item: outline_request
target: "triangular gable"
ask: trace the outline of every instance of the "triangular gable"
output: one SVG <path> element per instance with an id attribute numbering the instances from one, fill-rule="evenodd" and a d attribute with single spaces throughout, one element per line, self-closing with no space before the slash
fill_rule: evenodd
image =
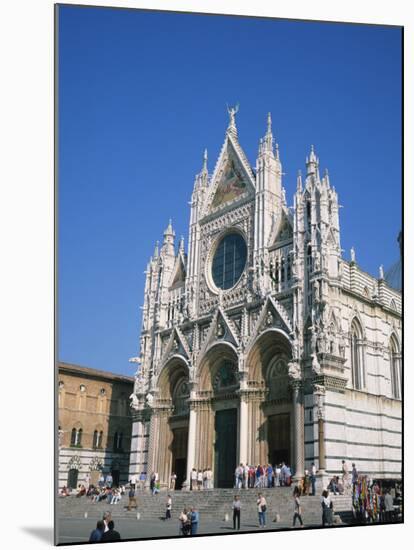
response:
<path id="1" fill-rule="evenodd" d="M 186 270 L 184 260 L 181 253 L 176 258 L 174 266 L 171 277 L 171 281 L 170 288 L 174 288 L 180 286 L 185 283 L 186 274 Z"/>
<path id="2" fill-rule="evenodd" d="M 254 193 L 255 183 L 253 173 L 247 160 L 240 146 L 233 137 L 228 134 L 227 135 L 214 171 L 204 214 L 205 215 L 211 211 L 216 211 L 230 204 L 238 201 Z"/>
<path id="3" fill-rule="evenodd" d="M 169 359 L 172 355 L 182 355 L 186 360 L 190 359 L 191 352 L 187 341 L 181 332 L 179 328 L 175 327 L 171 333 L 163 354 L 161 360 L 161 364 L 165 364 Z"/>
<path id="4" fill-rule="evenodd" d="M 271 246 L 276 245 L 282 245 L 292 240 L 293 238 L 293 227 L 292 222 L 288 213 L 282 208 L 278 217 L 275 221 L 275 224 L 271 233 L 269 245 Z"/>
<path id="5" fill-rule="evenodd" d="M 213 317 L 207 332 L 207 334 L 203 342 L 200 350 L 199 357 L 202 358 L 207 350 L 213 343 L 224 342 L 230 343 L 237 348 L 239 345 L 239 338 L 237 334 L 237 330 L 233 323 L 224 312 L 220 306 L 216 311 Z"/>
<path id="6" fill-rule="evenodd" d="M 272 297 L 268 296 L 264 304 L 254 327 L 247 346 L 250 347 L 260 333 L 267 329 L 274 328 L 281 329 L 289 335 L 291 335 L 293 330 L 291 322 L 285 309 L 279 302 L 275 301 Z"/>

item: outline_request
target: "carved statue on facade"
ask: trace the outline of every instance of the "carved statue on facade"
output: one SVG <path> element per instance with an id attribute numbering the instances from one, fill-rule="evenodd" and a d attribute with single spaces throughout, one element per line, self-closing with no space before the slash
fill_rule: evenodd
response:
<path id="1" fill-rule="evenodd" d="M 272 312 L 270 311 L 267 312 L 266 321 L 266 325 L 268 326 L 272 326 L 274 322 L 274 318 Z"/>
<path id="2" fill-rule="evenodd" d="M 228 107 L 227 105 L 227 109 L 230 119 L 230 124 L 231 126 L 235 126 L 235 116 L 237 113 L 239 109 L 239 104 L 238 104 L 234 107 Z"/>
<path id="3" fill-rule="evenodd" d="M 321 371 L 321 368 L 316 353 L 314 353 L 311 355 L 312 359 L 312 370 L 314 374 L 319 375 Z"/>
<path id="4" fill-rule="evenodd" d="M 296 380 L 300 379 L 301 376 L 300 369 L 299 365 L 297 361 L 290 361 L 288 364 L 288 375 L 292 380 Z"/>

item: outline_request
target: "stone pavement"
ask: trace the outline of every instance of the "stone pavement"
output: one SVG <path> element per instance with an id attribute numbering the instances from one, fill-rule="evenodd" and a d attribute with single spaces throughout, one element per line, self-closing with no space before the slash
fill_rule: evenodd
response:
<path id="1" fill-rule="evenodd" d="M 139 520 L 131 518 L 118 518 L 114 519 L 115 525 L 115 529 L 119 531 L 123 540 L 141 538 L 164 537 L 177 537 L 179 534 L 179 523 L 177 518 L 174 517 L 168 521 L 157 519 L 147 520 Z M 87 542 L 90 534 L 96 525 L 96 518 L 79 519 L 71 518 L 59 519 L 58 536 L 59 544 Z M 199 534 L 233 534 L 238 532 L 233 530 L 231 516 L 229 522 L 211 520 L 211 519 L 200 518 Z M 285 529 L 293 529 L 291 523 L 282 522 L 276 523 L 267 520 L 267 524 L 265 529 L 259 529 L 258 522 L 250 518 L 244 521 L 242 517 L 240 532 L 253 532 L 271 531 Z M 306 524 L 305 527 L 321 527 L 321 523 L 313 525 Z M 297 523 L 295 530 L 299 528 Z"/>

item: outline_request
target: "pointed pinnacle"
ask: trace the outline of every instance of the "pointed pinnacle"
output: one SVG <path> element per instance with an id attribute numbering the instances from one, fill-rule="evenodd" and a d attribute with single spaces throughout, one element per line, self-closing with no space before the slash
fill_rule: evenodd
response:
<path id="1" fill-rule="evenodd" d="M 208 169 L 207 168 L 208 157 L 207 148 L 204 150 L 203 159 L 203 172 L 207 172 Z"/>
<path id="2" fill-rule="evenodd" d="M 271 114 L 272 113 L 268 112 L 267 119 L 267 132 L 270 134 L 272 131 L 272 121 Z"/>

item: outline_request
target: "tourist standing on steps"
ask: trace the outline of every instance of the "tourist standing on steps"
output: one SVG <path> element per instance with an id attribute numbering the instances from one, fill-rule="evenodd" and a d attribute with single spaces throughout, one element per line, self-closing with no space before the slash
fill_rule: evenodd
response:
<path id="1" fill-rule="evenodd" d="M 170 488 L 173 492 L 175 490 L 175 486 L 177 477 L 175 473 L 173 472 L 170 479 Z"/>
<path id="2" fill-rule="evenodd" d="M 139 478 L 140 486 L 141 491 L 144 491 L 146 479 L 146 473 L 142 471 Z"/>
<path id="3" fill-rule="evenodd" d="M 196 490 L 197 486 L 197 471 L 194 467 L 191 472 L 191 490 L 194 491 Z"/>
<path id="4" fill-rule="evenodd" d="M 293 490 L 294 506 L 293 526 L 294 528 L 296 524 L 296 520 L 299 519 L 300 525 L 302 528 L 303 526 L 302 513 L 300 499 L 300 491 L 298 487 L 295 487 L 294 492 Z"/>
<path id="5" fill-rule="evenodd" d="M 279 487 L 280 486 L 281 470 L 280 464 L 277 464 L 275 468 L 275 476 L 274 481 L 275 487 Z"/>
<path id="6" fill-rule="evenodd" d="M 315 496 L 316 492 L 316 467 L 314 463 L 312 463 L 311 466 L 310 479 L 312 491 L 311 495 L 314 496 Z"/>
<path id="7" fill-rule="evenodd" d="M 171 518 L 172 503 L 172 499 L 170 494 L 168 494 L 166 504 L 166 513 L 165 520 L 170 520 Z"/>
<path id="8" fill-rule="evenodd" d="M 322 494 L 321 500 L 322 512 L 322 524 L 324 528 L 326 525 L 331 526 L 332 524 L 332 503 L 327 490 L 324 490 Z"/>
<path id="9" fill-rule="evenodd" d="M 198 470 L 197 477 L 197 488 L 199 491 L 202 490 L 203 486 L 203 474 L 201 470 Z"/>
<path id="10" fill-rule="evenodd" d="M 342 460 L 342 476 L 343 486 L 346 491 L 349 485 L 349 472 L 348 467 L 345 461 L 346 460 Z"/>
<path id="11" fill-rule="evenodd" d="M 265 498 L 260 492 L 258 495 L 257 501 L 257 505 L 259 521 L 259 528 L 264 528 L 266 524 L 266 517 L 267 503 Z"/>
<path id="12" fill-rule="evenodd" d="M 351 473 L 352 477 L 352 486 L 354 490 L 354 486 L 358 483 L 358 473 L 356 468 L 355 463 L 352 463 L 352 469 Z"/>
<path id="13" fill-rule="evenodd" d="M 199 513 L 194 506 L 193 508 L 192 506 L 190 515 L 191 519 L 191 536 L 197 535 L 199 522 Z"/>
<path id="14" fill-rule="evenodd" d="M 235 495 L 234 498 L 232 505 L 233 513 L 233 529 L 236 530 L 236 522 L 237 524 L 237 530 L 240 530 L 240 522 L 241 506 L 240 497 L 237 495 Z"/>

